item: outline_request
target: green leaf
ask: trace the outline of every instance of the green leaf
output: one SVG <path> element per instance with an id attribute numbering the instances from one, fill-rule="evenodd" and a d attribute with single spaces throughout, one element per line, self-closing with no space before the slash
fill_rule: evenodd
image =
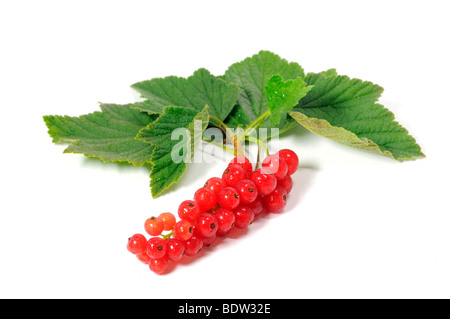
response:
<path id="1" fill-rule="evenodd" d="M 177 106 L 197 110 L 198 112 L 202 111 L 205 105 L 209 106 L 210 114 L 224 120 L 229 114 L 235 105 L 239 94 L 239 88 L 234 84 L 229 84 L 220 78 L 213 76 L 207 69 L 198 69 L 193 75 L 186 79 L 186 78 L 171 76 L 163 78 L 157 78 L 133 84 L 131 87 L 137 91 L 148 100 L 139 106 L 139 110 L 151 113 L 157 113 L 161 114 L 166 106 Z"/>
<path id="2" fill-rule="evenodd" d="M 300 77 L 293 80 L 285 80 L 278 74 L 269 79 L 265 88 L 267 99 L 269 109 L 271 113 L 270 121 L 272 126 L 279 124 L 283 112 L 289 111 L 298 104 L 299 100 L 302 98 L 311 90 L 312 86 L 308 86 Z"/>
<path id="3" fill-rule="evenodd" d="M 202 139 L 203 133 L 209 122 L 209 107 L 205 106 L 200 112 L 182 107 L 166 106 L 163 113 L 155 122 L 150 124 L 139 132 L 137 138 L 143 142 L 150 143 L 155 147 L 151 158 L 152 170 L 150 175 L 151 179 L 150 185 L 152 195 L 155 199 L 174 184 L 178 182 L 183 175 L 187 167 L 187 163 L 192 159 L 195 149 Z"/>
<path id="4" fill-rule="evenodd" d="M 231 65 L 227 70 L 223 78 L 229 83 L 235 83 L 241 88 L 241 94 L 239 95 L 238 104 L 225 122 L 231 126 L 236 126 L 240 124 L 245 127 L 269 109 L 267 101 L 265 87 L 269 79 L 274 75 L 278 74 L 287 80 L 290 80 L 304 77 L 304 72 L 301 66 L 297 63 L 289 62 L 275 54 L 268 51 L 260 51 L 259 53 L 240 62 Z M 282 114 L 278 127 L 282 128 L 289 124 L 289 120 L 286 114 Z M 271 127 L 270 122 L 266 121 L 260 127 Z"/>
<path id="5" fill-rule="evenodd" d="M 153 146 L 135 139 L 137 133 L 155 119 L 155 116 L 151 116 L 132 108 L 133 104 L 124 105 L 108 104 L 100 104 L 101 112 L 96 112 L 76 117 L 52 115 L 43 117 L 48 129 L 48 133 L 52 138 L 54 143 L 71 143 L 65 150 L 64 153 L 81 153 L 89 157 L 94 157 L 102 159 L 104 161 L 115 161 L 131 163 L 136 166 L 142 165 L 150 161 L 151 155 L 153 150 Z"/>
<path id="6" fill-rule="evenodd" d="M 311 90 L 289 114 L 299 123 L 312 132 L 325 137 L 333 139 L 345 145 L 381 154 L 399 160 L 421 158 L 425 156 L 413 137 L 408 134 L 407 130 L 395 121 L 394 115 L 377 101 L 383 91 L 381 87 L 370 82 L 338 75 L 331 70 L 316 74 L 308 74 L 304 81 L 313 86 Z"/>

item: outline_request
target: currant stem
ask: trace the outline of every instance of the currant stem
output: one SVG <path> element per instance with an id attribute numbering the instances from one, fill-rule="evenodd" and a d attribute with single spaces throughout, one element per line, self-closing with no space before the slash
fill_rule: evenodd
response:
<path id="1" fill-rule="evenodd" d="M 230 149 L 230 148 L 224 145 L 208 139 L 203 139 L 204 141 L 216 146 L 223 149 L 223 150 L 232 155 L 236 154 L 235 153 L 234 149 Z"/>
<path id="2" fill-rule="evenodd" d="M 269 117 L 271 113 L 270 110 L 267 110 L 266 112 L 261 115 L 246 127 L 246 129 L 240 134 L 239 134 L 238 138 L 241 139 L 246 136 L 250 135 L 257 127 Z"/>
<path id="3" fill-rule="evenodd" d="M 162 239 L 165 240 L 171 237 L 175 232 L 174 230 L 169 233 L 165 235 L 162 235 Z"/>
<path id="4" fill-rule="evenodd" d="M 254 168 L 259 168 L 260 164 L 260 157 L 261 149 L 262 147 L 264 151 L 266 156 L 270 155 L 269 154 L 269 150 L 266 144 L 261 140 L 257 138 L 250 136 L 246 137 L 249 141 L 256 142 L 258 146 L 257 151 L 257 160 L 256 167 Z"/>
<path id="5" fill-rule="evenodd" d="M 241 156 L 245 157 L 245 154 L 243 150 L 242 143 L 243 143 L 238 137 L 234 136 L 233 142 L 234 146 L 234 156 Z"/>
<path id="6" fill-rule="evenodd" d="M 215 120 L 213 121 L 217 122 L 218 126 L 217 127 L 222 130 L 225 134 L 227 134 L 227 130 L 229 127 L 221 120 L 215 116 L 211 115 L 209 115 L 210 120 Z"/>

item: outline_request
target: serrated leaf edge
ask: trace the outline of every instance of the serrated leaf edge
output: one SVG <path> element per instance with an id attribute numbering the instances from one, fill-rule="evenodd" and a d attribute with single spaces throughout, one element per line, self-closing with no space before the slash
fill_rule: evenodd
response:
<path id="1" fill-rule="evenodd" d="M 308 130 L 315 134 L 332 139 L 344 145 L 354 148 L 368 151 L 392 158 L 398 161 L 418 159 L 426 157 L 420 150 L 420 155 L 412 155 L 408 157 L 394 157 L 392 153 L 388 150 L 382 151 L 378 144 L 367 138 L 363 137 L 358 137 L 356 134 L 341 127 L 331 125 L 329 122 L 323 119 L 311 118 L 300 112 L 296 111 L 289 111 L 288 114 L 296 120 L 300 124 Z M 334 133 L 325 132 L 327 131 L 330 131 Z"/>
<path id="2" fill-rule="evenodd" d="M 176 184 L 177 184 L 184 175 L 185 172 L 187 168 L 187 164 L 185 164 L 183 169 L 182 172 L 179 177 L 170 184 L 157 192 L 155 192 L 151 185 L 152 179 L 152 177 L 149 184 L 150 184 L 151 194 L 153 198 L 157 198 L 158 197 L 167 191 Z M 146 128 L 150 129 L 154 127 L 152 126 L 161 118 L 158 118 L 158 119 L 151 123 L 145 128 L 141 129 L 137 136 L 136 135 L 136 139 L 155 145 L 154 149 L 153 149 L 150 161 L 150 165 L 154 166 L 155 164 L 153 160 L 153 156 L 156 150 L 156 145 L 140 138 L 139 137 L 140 132 Z M 191 128 L 195 120 L 198 118 L 199 114 L 205 113 L 206 111 L 208 120 L 209 122 L 209 107 L 210 106 L 206 105 L 205 106 L 202 111 L 201 111 L 195 116 L 193 120 L 187 127 L 188 131 Z M 206 128 L 208 124 L 207 122 L 202 129 L 202 133 Z M 170 107 L 178 107 L 176 106 L 167 106 L 163 109 L 165 110 Z M 191 156 L 195 155 L 192 152 Z M 151 173 L 150 176 L 151 177 Z"/>

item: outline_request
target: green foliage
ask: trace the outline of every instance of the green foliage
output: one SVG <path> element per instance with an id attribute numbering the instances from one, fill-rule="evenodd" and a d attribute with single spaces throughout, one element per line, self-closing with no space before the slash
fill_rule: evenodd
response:
<path id="1" fill-rule="evenodd" d="M 145 165 L 152 166 L 150 182 L 152 197 L 159 196 L 179 181 L 183 175 L 207 126 L 217 126 L 221 129 L 241 127 L 245 129 L 262 128 L 279 128 L 284 132 L 299 124 L 316 134 L 332 139 L 349 146 L 391 157 L 396 160 L 407 160 L 425 157 L 420 147 L 406 129 L 396 122 L 392 113 L 378 102 L 383 91 L 381 87 L 370 82 L 338 75 L 335 69 L 306 75 L 299 64 L 287 61 L 268 51 L 261 52 L 231 65 L 222 76 L 215 76 L 205 69 L 199 69 L 187 78 L 171 76 L 134 83 L 131 87 L 141 94 L 143 101 L 126 105 L 100 104 L 101 111 L 75 117 L 54 115 L 43 117 L 54 143 L 68 143 L 65 153 L 79 153 L 106 161 L 118 161 L 131 163 L 136 166 Z"/>

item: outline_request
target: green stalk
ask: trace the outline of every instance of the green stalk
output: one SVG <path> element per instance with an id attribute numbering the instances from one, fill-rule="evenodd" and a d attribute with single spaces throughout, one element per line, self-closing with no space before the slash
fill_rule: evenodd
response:
<path id="1" fill-rule="evenodd" d="M 244 131 L 240 134 L 239 133 L 238 139 L 242 140 L 245 136 L 249 135 L 262 123 L 269 117 L 271 113 L 270 110 L 267 110 L 267 111 L 254 120 L 253 122 L 248 125 Z"/>

